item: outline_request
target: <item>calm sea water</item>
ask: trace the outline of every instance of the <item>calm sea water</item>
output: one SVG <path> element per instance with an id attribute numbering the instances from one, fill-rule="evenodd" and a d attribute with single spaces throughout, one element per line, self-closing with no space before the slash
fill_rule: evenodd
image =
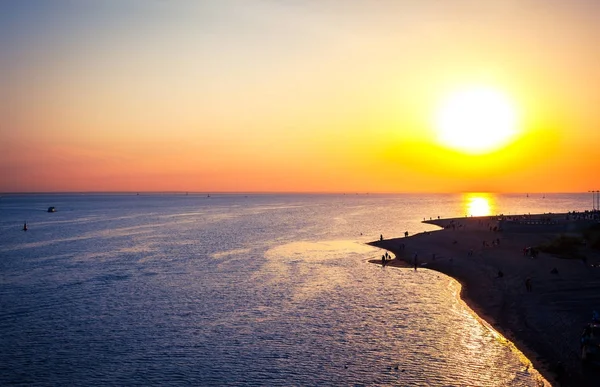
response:
<path id="1" fill-rule="evenodd" d="M 5 195 L 0 198 L 0 385 L 110 385 L 289 386 L 293 385 L 506 386 L 536 386 L 536 371 L 526 370 L 527 360 L 484 326 L 458 298 L 459 285 L 447 276 L 431 271 L 379 267 L 366 261 L 383 253 L 364 244 L 382 235 L 388 237 L 434 229 L 419 222 L 424 218 L 491 213 L 553 212 L 590 209 L 592 198 L 586 194 L 542 195 L 314 195 L 157 195 L 56 194 L 52 195 Z M 46 213 L 48 206 L 55 206 L 58 212 Z M 30 226 L 27 232 L 21 231 L 24 220 Z"/>

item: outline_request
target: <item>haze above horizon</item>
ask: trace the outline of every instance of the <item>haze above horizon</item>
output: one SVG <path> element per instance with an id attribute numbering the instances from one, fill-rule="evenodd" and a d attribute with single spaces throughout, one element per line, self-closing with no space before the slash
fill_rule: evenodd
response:
<path id="1" fill-rule="evenodd" d="M 33 0 L 0 2 L 0 192 L 148 192 L 405 192 L 584 192 L 597 188 L 592 180 L 599 169 L 600 115 L 596 106 L 600 98 L 600 24 L 600 3 L 591 0 L 559 1 L 517 0 L 478 2 L 464 0 L 375 2 L 357 0 L 285 3 L 273 1 L 121 1 L 81 2 Z"/>

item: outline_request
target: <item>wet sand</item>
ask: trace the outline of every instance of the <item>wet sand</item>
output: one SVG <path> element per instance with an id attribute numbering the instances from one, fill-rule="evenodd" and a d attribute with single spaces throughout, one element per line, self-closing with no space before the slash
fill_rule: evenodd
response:
<path id="1" fill-rule="evenodd" d="M 386 266 L 412 267 L 415 253 L 417 254 L 418 270 L 427 269 L 435 270 L 453 277 L 462 284 L 462 298 L 477 314 L 514 343 L 532 362 L 534 366 L 553 386 L 600 386 L 600 367 L 583 367 L 580 358 L 579 340 L 584 324 L 590 321 L 593 310 L 600 310 L 600 253 L 583 246 L 580 251 L 587 259 L 567 259 L 544 253 L 531 257 L 524 254 L 524 248 L 547 242 L 572 229 L 575 221 L 567 221 L 567 214 L 542 215 L 534 215 L 522 224 L 516 221 L 500 223 L 497 217 L 477 217 L 433 220 L 425 222 L 444 228 L 440 230 L 369 243 L 393 253 L 397 258 L 387 261 Z M 527 291 L 526 282 L 530 278 L 531 290 Z M 381 265 L 381 258 L 370 261 Z M 502 228 L 494 232 L 494 227 Z"/>

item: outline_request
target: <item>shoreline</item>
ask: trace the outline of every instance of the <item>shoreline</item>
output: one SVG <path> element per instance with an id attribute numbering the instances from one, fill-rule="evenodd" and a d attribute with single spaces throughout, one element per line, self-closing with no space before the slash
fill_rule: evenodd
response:
<path id="1" fill-rule="evenodd" d="M 600 370 L 583 366 L 579 357 L 579 338 L 584 325 L 590 321 L 592 311 L 600 308 L 600 260 L 600 252 L 586 247 L 580 248 L 587 260 L 561 258 L 548 253 L 540 253 L 533 257 L 525 254 L 525 248 L 534 247 L 552 240 L 560 235 L 574 232 L 582 223 L 566 214 L 539 214 L 508 219 L 495 216 L 441 219 L 425 221 L 442 229 L 408 236 L 377 241 L 367 244 L 390 251 L 396 258 L 386 261 L 386 266 L 412 268 L 415 253 L 417 254 L 418 268 L 438 271 L 453 278 L 461 284 L 460 298 L 485 322 L 499 332 L 530 360 L 537 371 L 553 386 L 594 386 L 600 379 Z M 368 261 L 381 265 L 380 258 Z"/>

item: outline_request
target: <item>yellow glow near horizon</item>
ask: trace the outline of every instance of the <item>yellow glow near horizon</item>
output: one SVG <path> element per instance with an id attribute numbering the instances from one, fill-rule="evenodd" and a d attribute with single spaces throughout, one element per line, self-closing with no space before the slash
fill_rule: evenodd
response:
<path id="1" fill-rule="evenodd" d="M 435 128 L 437 132 L 437 141 L 443 146 L 469 154 L 483 154 L 495 151 L 509 144 L 518 133 L 518 121 L 516 111 L 510 99 L 500 91 L 489 87 L 470 87 L 452 93 L 444 99 L 436 114 L 435 121 Z"/>
<path id="2" fill-rule="evenodd" d="M 494 207 L 493 198 L 490 194 L 471 193 L 466 195 L 463 200 L 466 211 L 467 216 L 489 216 L 493 214 Z"/>
<path id="3" fill-rule="evenodd" d="M 0 24 L 0 35 L 12 37 L 3 45 L 0 100 L 0 192 L 158 191 L 229 192 L 585 192 L 594 188 L 592 178 L 600 168 L 600 115 L 596 104 L 600 97 L 600 26 L 595 17 L 600 11 L 600 1 L 554 2 L 541 13 L 535 2 L 479 2 L 477 8 L 464 1 L 425 0 L 412 2 L 240 2 L 148 1 L 131 8 L 119 5 L 94 6 L 84 1 L 56 2 L 47 13 L 27 2 L 16 2 L 0 15 L 12 21 Z"/>

